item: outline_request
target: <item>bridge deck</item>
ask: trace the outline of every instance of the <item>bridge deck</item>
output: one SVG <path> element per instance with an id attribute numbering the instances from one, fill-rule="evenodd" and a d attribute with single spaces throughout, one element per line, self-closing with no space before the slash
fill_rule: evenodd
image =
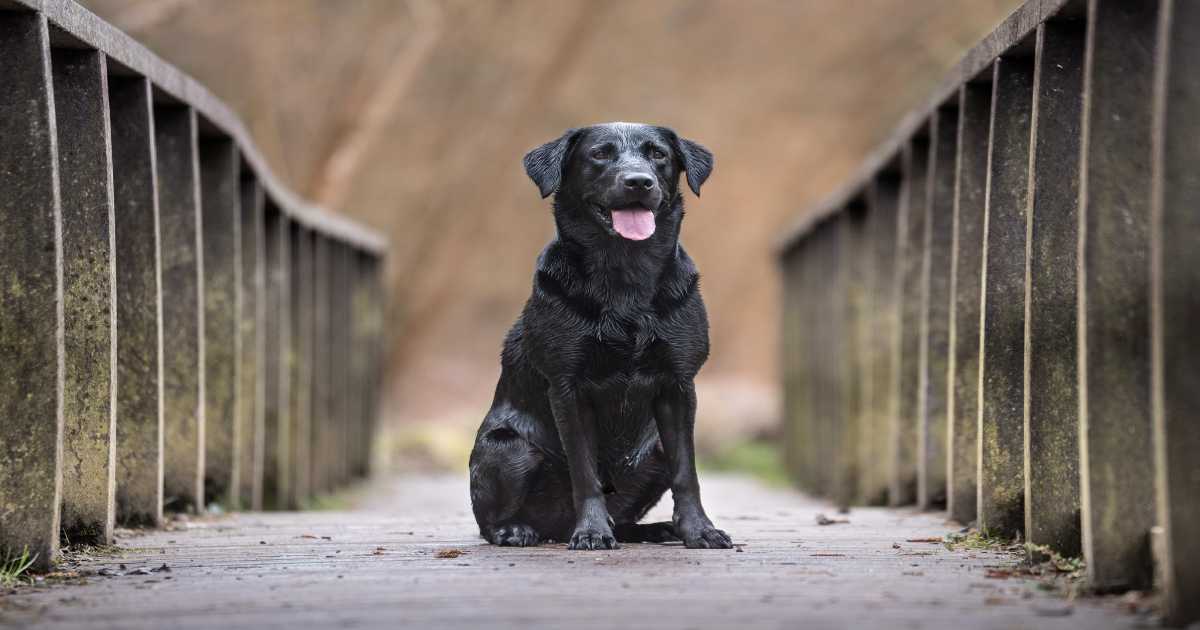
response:
<path id="1" fill-rule="evenodd" d="M 791 491 L 770 489 L 745 478 L 705 475 L 705 497 L 714 520 L 732 534 L 742 551 L 687 550 L 676 546 L 628 545 L 615 552 L 566 552 L 560 544 L 528 549 L 502 549 L 483 545 L 476 535 L 462 479 L 412 476 L 381 482 L 361 495 L 353 510 L 340 512 L 252 513 L 181 523 L 172 530 L 119 537 L 122 550 L 111 557 L 79 560 L 75 568 L 86 574 L 104 570 L 124 575 L 90 575 L 83 586 L 28 587 L 0 598 L 0 627 L 74 628 L 401 627 L 426 628 L 481 627 L 657 628 L 868 627 L 909 628 L 1130 627 L 1138 620 L 1098 601 L 1070 604 L 1027 580 L 987 578 L 988 568 L 1013 564 L 1012 556 L 990 551 L 951 551 L 940 545 L 906 540 L 941 536 L 955 528 L 938 514 L 859 508 L 847 515 L 836 515 L 830 506 Z M 818 513 L 851 521 L 847 524 L 817 526 Z M 660 504 L 651 516 L 669 518 L 669 505 Z M 137 573 L 166 565 L 171 571 Z"/>

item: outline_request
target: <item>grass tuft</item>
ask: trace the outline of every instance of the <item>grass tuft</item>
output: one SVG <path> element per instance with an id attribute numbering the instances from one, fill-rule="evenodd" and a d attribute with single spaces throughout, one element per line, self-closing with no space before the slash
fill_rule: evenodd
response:
<path id="1" fill-rule="evenodd" d="M 31 584 L 31 578 L 27 573 L 37 559 L 37 554 L 31 555 L 27 547 L 19 554 L 4 558 L 0 563 L 0 587 L 11 588 L 23 584 Z"/>

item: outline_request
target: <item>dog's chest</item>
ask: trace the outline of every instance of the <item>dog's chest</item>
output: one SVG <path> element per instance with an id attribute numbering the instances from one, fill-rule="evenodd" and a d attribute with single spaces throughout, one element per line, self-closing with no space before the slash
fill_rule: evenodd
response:
<path id="1" fill-rule="evenodd" d="M 616 385 L 627 386 L 644 377 L 661 373 L 669 368 L 671 351 L 670 345 L 661 337 L 659 321 L 651 310 L 604 310 L 593 324 L 591 334 L 582 341 L 584 348 L 584 360 L 579 366 L 584 378 L 595 383 L 614 381 Z"/>

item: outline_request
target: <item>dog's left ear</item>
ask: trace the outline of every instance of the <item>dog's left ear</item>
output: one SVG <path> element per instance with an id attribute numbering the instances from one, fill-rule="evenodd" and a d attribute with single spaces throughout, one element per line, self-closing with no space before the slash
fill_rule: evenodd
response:
<path id="1" fill-rule="evenodd" d="M 680 165 L 686 176 L 689 187 L 696 196 L 700 196 L 700 189 L 711 173 L 714 165 L 714 158 L 712 153 L 700 144 L 678 136 L 673 130 L 663 129 L 672 143 Z"/>
<path id="2" fill-rule="evenodd" d="M 579 129 L 568 129 L 562 136 L 530 151 L 524 157 L 523 162 L 527 174 L 538 187 L 543 199 L 556 191 L 561 181 L 563 164 L 579 133 Z"/>

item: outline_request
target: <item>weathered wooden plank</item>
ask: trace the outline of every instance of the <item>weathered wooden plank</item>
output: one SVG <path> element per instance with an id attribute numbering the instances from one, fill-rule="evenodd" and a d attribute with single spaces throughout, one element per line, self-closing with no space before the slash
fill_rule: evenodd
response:
<path id="1" fill-rule="evenodd" d="M 963 85 L 959 93 L 959 119 L 957 145 L 951 290 L 952 298 L 949 335 L 950 353 L 948 371 L 948 440 L 949 446 L 947 507 L 951 517 L 962 523 L 972 523 L 977 517 L 978 442 L 978 417 L 981 293 L 992 91 L 990 71 L 985 83 L 974 82 Z"/>
<path id="2" fill-rule="evenodd" d="M 995 535 L 1014 537 L 1023 528 L 1024 470 L 1023 374 L 1024 359 L 1027 205 L 1033 66 L 1031 57 L 1012 56 L 998 59 L 994 66 L 991 132 L 983 266 L 983 290 L 980 371 L 978 521 L 980 530 Z"/>
<path id="3" fill-rule="evenodd" d="M 1099 589 L 1139 588 L 1151 582 L 1148 532 L 1154 521 L 1153 463 L 1150 388 L 1150 293 L 1149 224 L 1151 189 L 1151 93 L 1159 9 L 1159 1 L 1090 0 L 1085 60 L 1083 136 L 1080 193 L 1080 354 L 1082 542 L 1090 584 Z"/>
<path id="4" fill-rule="evenodd" d="M 956 146 L 958 126 L 958 104 L 956 99 L 953 104 L 937 110 L 931 120 L 928 186 L 928 212 L 926 221 L 923 265 L 926 278 L 927 305 L 922 323 L 922 355 L 925 366 L 921 371 L 927 381 L 920 388 L 921 421 L 918 427 L 918 469 L 917 502 L 921 509 L 941 508 L 946 504 L 948 441 L 948 375 L 952 253 L 954 230 L 954 210 Z"/>
<path id="5" fill-rule="evenodd" d="M 921 387 L 928 384 L 922 370 L 926 367 L 921 359 L 922 325 L 927 307 L 927 279 L 924 261 L 925 229 L 928 215 L 927 184 L 929 149 L 928 127 L 904 148 L 902 160 L 902 185 L 899 234 L 898 275 L 900 312 L 899 321 L 900 344 L 899 349 L 899 409 L 894 419 L 889 494 L 889 505 L 907 505 L 916 501 L 918 442 L 918 427 L 923 421 Z"/>
<path id="6" fill-rule="evenodd" d="M 1079 506 L 1077 304 L 1078 185 L 1082 99 L 1082 71 L 1086 21 L 1078 19 L 1051 21 L 1038 28 L 1034 78 L 1027 251 L 1025 418 L 1025 536 L 1031 542 L 1048 545 L 1073 558 L 1080 554 Z"/>
<path id="7" fill-rule="evenodd" d="M 160 526 L 163 516 L 163 366 L 159 211 L 151 88 L 144 78 L 110 78 L 110 96 L 116 228 L 117 311 L 117 522 L 128 525 Z"/>
<path id="8" fill-rule="evenodd" d="M 252 173 L 243 171 L 240 180 L 240 227 L 241 251 L 240 368 L 239 411 L 237 416 L 240 427 L 238 434 L 240 460 L 239 469 L 239 505 L 261 511 L 263 495 L 265 399 L 264 357 L 265 353 L 265 283 L 264 194 L 261 186 Z"/>
<path id="9" fill-rule="evenodd" d="M 1200 162 L 1200 77 L 1195 70 L 1200 64 L 1200 45 L 1195 34 L 1200 31 L 1200 4 L 1189 1 L 1165 0 L 1158 34 L 1154 115 L 1153 205 L 1151 222 L 1153 295 L 1153 410 L 1158 525 L 1163 526 L 1163 552 L 1158 570 L 1165 599 L 1163 612 L 1167 623 L 1181 627 L 1200 620 L 1200 539 L 1195 534 L 1200 515 L 1200 426 L 1196 419 L 1200 404 L 1200 346 L 1195 330 L 1196 315 L 1200 312 L 1200 203 L 1200 183 L 1195 166 Z"/>
<path id="10" fill-rule="evenodd" d="M 31 13 L 0 13 L 0 144 L 0 358 L 0 471 L 0 559 L 18 558 L 26 551 L 34 557 L 37 568 L 47 569 L 58 554 L 63 447 L 63 365 L 62 237 L 55 110 L 47 21 L 40 15 Z"/>
<path id="11" fill-rule="evenodd" d="M 196 114 L 190 107 L 156 104 L 154 110 L 160 222 L 164 359 L 164 506 L 171 511 L 202 510 L 204 503 L 204 366 L 203 264 L 201 246 L 199 165 Z"/>
<path id="12" fill-rule="evenodd" d="M 204 343 L 204 454 L 205 487 L 206 500 L 230 506 L 235 502 L 241 474 L 239 405 L 240 385 L 241 262 L 240 157 L 231 139 L 205 138 L 199 146 L 202 211 Z"/>
<path id="13" fill-rule="evenodd" d="M 73 544 L 111 544 L 115 515 L 116 345 L 115 227 L 112 161 L 106 58 L 97 51 L 56 49 L 52 52 L 62 213 L 64 342 L 64 406 L 62 524 L 63 536 Z"/>

